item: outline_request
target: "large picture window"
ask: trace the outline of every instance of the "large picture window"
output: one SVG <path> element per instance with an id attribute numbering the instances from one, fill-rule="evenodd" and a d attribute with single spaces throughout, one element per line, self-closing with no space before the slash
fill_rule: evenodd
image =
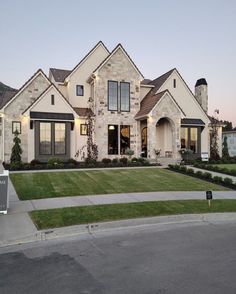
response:
<path id="1" fill-rule="evenodd" d="M 58 155 L 64 155 L 66 152 L 66 127 L 65 123 L 55 123 L 55 154 Z"/>
<path id="2" fill-rule="evenodd" d="M 194 154 L 199 153 L 199 143 L 200 131 L 198 127 L 182 127 L 181 130 L 181 149 L 188 149 L 192 150 Z"/>
<path id="3" fill-rule="evenodd" d="M 118 125 L 108 125 L 108 154 L 118 154 Z"/>
<path id="4" fill-rule="evenodd" d="M 126 150 L 130 148 L 130 126 L 120 126 L 120 154 L 126 154 Z"/>
<path id="5" fill-rule="evenodd" d="M 130 84 L 126 82 L 121 82 L 120 85 L 120 110 L 123 111 L 130 111 Z"/>
<path id="6" fill-rule="evenodd" d="M 108 110 L 114 111 L 118 111 L 118 82 L 114 81 L 108 81 Z"/>
<path id="7" fill-rule="evenodd" d="M 52 150 L 51 129 L 51 123 L 45 122 L 40 122 L 40 126 L 39 143 L 39 153 L 42 155 L 48 155 L 52 154 Z"/>

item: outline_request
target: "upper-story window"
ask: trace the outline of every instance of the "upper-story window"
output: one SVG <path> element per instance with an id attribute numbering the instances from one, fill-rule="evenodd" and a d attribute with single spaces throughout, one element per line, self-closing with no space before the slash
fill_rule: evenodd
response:
<path id="1" fill-rule="evenodd" d="M 130 111 L 130 84 L 127 82 L 121 82 L 120 85 L 120 110 L 123 111 Z"/>
<path id="2" fill-rule="evenodd" d="M 84 96 L 84 86 L 82 85 L 76 85 L 76 95 L 79 96 Z"/>
<path id="3" fill-rule="evenodd" d="M 108 110 L 114 111 L 118 111 L 118 82 L 114 81 L 108 81 Z"/>
<path id="4" fill-rule="evenodd" d="M 130 111 L 130 83 L 126 82 L 122 82 L 118 83 L 117 81 L 108 81 L 108 110 L 113 111 Z"/>

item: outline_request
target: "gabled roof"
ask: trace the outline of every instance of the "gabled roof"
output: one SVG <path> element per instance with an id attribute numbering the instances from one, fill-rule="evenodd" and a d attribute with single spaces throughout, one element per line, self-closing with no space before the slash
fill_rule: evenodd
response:
<path id="1" fill-rule="evenodd" d="M 74 67 L 66 78 L 68 78 L 85 60 L 95 51 L 98 46 L 102 45 L 107 52 L 107 53 L 111 53 L 109 51 L 102 41 L 99 41 L 84 57 L 78 64 Z"/>
<path id="2" fill-rule="evenodd" d="M 156 93 L 161 87 L 169 77 L 176 69 L 174 68 L 169 71 L 165 73 L 157 78 L 153 80 L 148 83 L 149 85 L 153 85 L 155 86 L 152 91 Z"/>
<path id="3" fill-rule="evenodd" d="M 9 102 L 14 95 L 15 97 L 15 93 L 16 94 L 18 90 L 5 90 L 0 96 L 0 109 Z"/>
<path id="4" fill-rule="evenodd" d="M 86 108 L 74 107 L 74 111 L 81 117 L 85 117 L 89 114 L 93 115 L 93 113 L 91 109 L 90 108 Z"/>
<path id="5" fill-rule="evenodd" d="M 50 85 L 51 84 L 50 80 L 48 78 L 44 73 L 42 70 L 43 69 L 38 69 L 22 86 L 3 106 L 0 107 L 4 108 L 7 107 L 25 88 L 40 74 L 42 74 L 47 81 L 48 81 Z"/>
<path id="6" fill-rule="evenodd" d="M 116 52 L 120 48 L 127 57 L 130 61 L 133 66 L 138 73 L 144 78 L 144 77 L 138 68 L 129 55 L 120 43 L 113 49 L 113 50 L 100 64 L 93 72 L 94 73 L 100 69 Z"/>
<path id="7" fill-rule="evenodd" d="M 50 68 L 49 70 L 51 73 L 53 77 L 56 82 L 63 83 L 65 79 L 71 72 L 71 70 L 59 69 L 54 68 Z"/>
<path id="8" fill-rule="evenodd" d="M 149 95 L 150 91 L 141 102 L 140 109 L 138 113 L 137 113 L 135 117 L 136 119 L 139 118 L 147 116 L 158 102 L 159 102 L 164 95 L 168 93 L 179 109 L 183 114 L 185 117 L 185 114 L 181 108 L 168 90 L 165 90 L 156 94 Z"/>
<path id="9" fill-rule="evenodd" d="M 69 102 L 57 87 L 52 83 L 39 95 L 39 96 L 34 102 L 25 109 L 22 113 L 23 114 L 30 110 L 37 102 L 39 102 L 40 98 L 41 100 L 42 98 L 51 88 L 55 89 L 64 100 L 69 106 L 72 110 L 73 113 L 77 115 L 72 106 Z"/>

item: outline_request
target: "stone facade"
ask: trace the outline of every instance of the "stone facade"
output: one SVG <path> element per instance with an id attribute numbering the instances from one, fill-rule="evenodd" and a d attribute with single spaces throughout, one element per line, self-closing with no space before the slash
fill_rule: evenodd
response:
<path id="1" fill-rule="evenodd" d="M 156 106 L 155 106 L 147 120 L 148 140 L 148 154 L 149 159 L 155 159 L 156 155 L 155 154 L 155 149 L 158 149 L 157 143 L 158 141 L 157 132 L 156 130 L 158 121 L 163 118 L 170 122 L 171 126 L 172 136 L 172 147 L 173 157 L 178 160 L 180 156 L 178 151 L 180 148 L 180 136 L 181 116 L 181 112 L 173 101 L 167 93 Z"/>
<path id="2" fill-rule="evenodd" d="M 10 159 L 12 146 L 13 146 L 13 140 L 14 136 L 12 133 L 12 122 L 17 121 L 21 122 L 21 132 L 20 136 L 21 141 L 21 145 L 23 152 L 22 157 L 22 161 L 27 162 L 28 160 L 28 148 L 30 148 L 28 143 L 29 121 L 28 117 L 23 117 L 22 113 L 23 113 L 25 109 L 33 103 L 49 85 L 49 81 L 40 73 L 16 98 L 5 108 L 4 125 L 4 151 L 5 149 L 4 159 L 7 163 Z"/>
<path id="3" fill-rule="evenodd" d="M 108 125 L 130 125 L 130 147 L 134 152 L 135 156 L 139 156 L 141 149 L 139 126 L 139 122 L 134 118 L 140 108 L 140 99 L 139 97 L 141 76 L 133 66 L 130 61 L 121 50 L 118 50 L 99 71 L 95 81 L 95 88 L 94 86 L 95 93 L 96 125 L 95 136 L 99 151 L 99 159 L 106 157 L 114 158 L 120 155 L 108 155 Z M 130 112 L 108 111 L 108 80 L 120 82 L 130 82 Z"/>

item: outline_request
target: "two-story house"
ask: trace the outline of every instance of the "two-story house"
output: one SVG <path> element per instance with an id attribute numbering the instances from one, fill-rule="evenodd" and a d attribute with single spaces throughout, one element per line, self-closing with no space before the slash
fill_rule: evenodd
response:
<path id="1" fill-rule="evenodd" d="M 94 139 L 98 147 L 98 159 L 120 157 L 125 156 L 127 149 L 133 150 L 135 157 L 143 156 L 154 160 L 156 156 L 155 150 L 160 150 L 160 157 L 170 157 L 176 160 L 180 157 L 179 149 L 191 149 L 195 158 L 201 157 L 202 152 L 209 153 L 209 138 L 210 122 L 207 112 L 208 103 L 207 84 L 205 79 L 198 80 L 195 86 L 195 96 L 177 70 L 173 69 L 153 80 L 144 79 L 143 75 L 120 43 L 111 53 L 100 41 L 72 70 L 50 68 L 48 78 L 42 70 L 38 70 L 18 91 L 7 98 L 2 97 L 0 113 L 1 118 L 0 147 L 0 159 L 9 162 L 15 129 L 19 131 L 23 149 L 22 160 L 27 163 L 34 159 L 45 161 L 52 157 L 56 157 L 66 160 L 70 158 L 75 158 L 75 154 L 85 146 L 87 141 L 87 128 L 86 121 L 88 110 L 93 113 L 95 121 Z M 92 104 L 90 109 L 88 103 L 89 99 Z"/>

